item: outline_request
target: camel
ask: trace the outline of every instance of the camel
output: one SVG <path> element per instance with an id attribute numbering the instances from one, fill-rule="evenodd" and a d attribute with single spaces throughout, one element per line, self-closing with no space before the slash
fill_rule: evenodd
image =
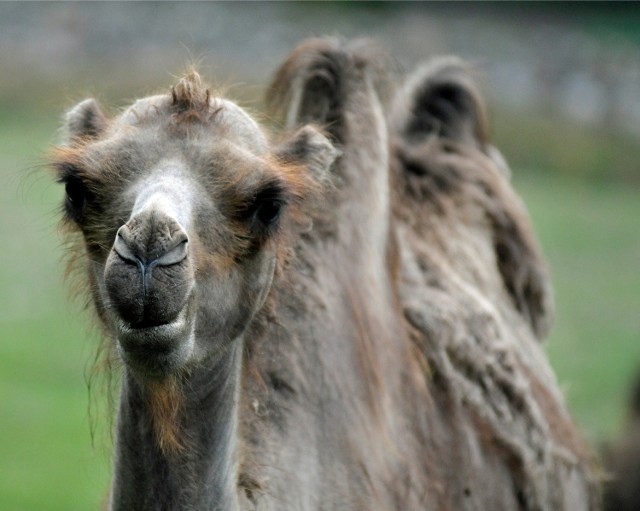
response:
<path id="1" fill-rule="evenodd" d="M 295 49 L 275 75 L 267 97 L 272 113 L 282 119 L 284 135 L 273 137 L 238 105 L 213 93 L 192 70 L 167 93 L 141 99 L 112 119 L 90 98 L 70 110 L 65 119 L 66 143 L 55 150 L 51 165 L 65 188 L 64 219 L 73 253 L 71 266 L 79 267 L 111 355 L 123 364 L 114 446 L 113 480 L 108 498 L 109 510 L 377 510 L 598 509 L 599 489 L 591 458 L 570 418 L 541 345 L 551 322 L 552 304 L 547 273 L 525 211 L 509 183 L 507 164 L 488 140 L 484 103 L 462 62 L 444 59 L 418 69 L 395 93 L 379 52 L 368 42 L 312 38 Z"/>

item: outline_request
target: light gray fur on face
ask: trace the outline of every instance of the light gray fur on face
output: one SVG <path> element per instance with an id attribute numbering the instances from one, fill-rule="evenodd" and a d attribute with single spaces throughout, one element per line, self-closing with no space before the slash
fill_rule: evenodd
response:
<path id="1" fill-rule="evenodd" d="M 193 208 L 196 202 L 194 186 L 186 174 L 184 162 L 169 159 L 160 161 L 153 172 L 141 182 L 137 183 L 132 191 L 135 196 L 135 201 L 131 213 L 132 217 L 139 214 L 148 209 L 155 209 L 174 219 L 183 229 L 188 230 L 192 229 L 193 215 Z"/>
<path id="2" fill-rule="evenodd" d="M 269 147 L 267 139 L 259 125 L 238 105 L 227 99 L 213 97 L 209 99 L 208 110 L 205 114 L 216 112 L 212 117 L 212 129 L 223 127 L 225 130 L 224 137 L 230 140 L 235 144 L 248 150 L 257 155 L 262 156 L 268 152 Z M 117 124 L 135 126 L 142 125 L 155 117 L 160 117 L 168 114 L 171 110 L 172 104 L 171 97 L 167 95 L 156 95 L 138 100 L 119 117 Z"/>
<path id="3" fill-rule="evenodd" d="M 241 108 L 232 101 L 222 98 L 213 100 L 221 109 L 220 114 L 222 123 L 228 131 L 226 136 L 236 144 L 246 149 L 259 156 L 265 155 L 269 148 L 268 142 L 262 130 L 254 120 Z"/>
<path id="4" fill-rule="evenodd" d="M 170 96 L 166 95 L 155 95 L 137 100 L 134 104 L 127 108 L 117 120 L 118 124 L 135 126 L 139 125 L 149 118 L 155 116 L 168 112 L 171 102 Z"/>

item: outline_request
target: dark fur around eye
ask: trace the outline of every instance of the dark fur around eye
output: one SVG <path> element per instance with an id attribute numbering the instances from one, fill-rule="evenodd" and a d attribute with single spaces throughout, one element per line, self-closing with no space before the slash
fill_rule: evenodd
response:
<path id="1" fill-rule="evenodd" d="M 276 199 L 263 199 L 258 205 L 256 213 L 256 217 L 262 224 L 267 225 L 274 223 L 278 220 L 284 205 L 283 201 Z"/>
<path id="2" fill-rule="evenodd" d="M 60 179 L 60 182 L 65 185 L 66 198 L 64 204 L 64 208 L 68 216 L 72 219 L 77 221 L 81 218 L 92 195 L 81 178 L 72 174 L 68 174 Z"/>
<path id="3" fill-rule="evenodd" d="M 240 212 L 241 219 L 249 224 L 250 229 L 260 236 L 267 236 L 273 232 L 277 226 L 283 210 L 287 204 L 287 202 L 284 191 L 280 185 L 276 183 L 272 183 L 258 191 Z"/>
<path id="4" fill-rule="evenodd" d="M 86 193 L 85 188 L 81 181 L 77 178 L 69 178 L 65 184 L 65 191 L 67 195 L 67 200 L 72 208 L 77 209 L 81 209 L 84 205 L 86 198 Z"/>

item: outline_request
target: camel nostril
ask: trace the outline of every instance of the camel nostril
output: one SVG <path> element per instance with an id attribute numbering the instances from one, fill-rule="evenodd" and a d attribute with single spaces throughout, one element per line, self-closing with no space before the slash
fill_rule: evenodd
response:
<path id="1" fill-rule="evenodd" d="M 185 236 L 183 240 L 179 240 L 178 243 L 168 250 L 161 256 L 157 258 L 155 262 L 159 266 L 166 266 L 179 263 L 187 257 L 188 251 L 188 241 Z"/>
<path id="2" fill-rule="evenodd" d="M 143 262 L 141 260 L 127 241 L 123 232 L 123 227 L 117 233 L 113 248 L 116 253 L 123 259 L 127 261 L 132 262 L 136 264 Z"/>
<path id="3" fill-rule="evenodd" d="M 111 254 L 105 267 L 105 283 L 114 313 L 131 329 L 154 329 L 174 322 L 183 309 L 192 287 L 193 267 L 188 258 L 190 248 L 188 236 L 184 229 L 173 219 L 157 212 L 146 212 L 132 218 L 118 229 L 112 248 Z"/>
<path id="4" fill-rule="evenodd" d="M 188 253 L 188 239 L 186 234 L 182 230 L 172 233 L 169 239 L 161 236 L 154 240 L 155 236 L 148 237 L 151 241 L 143 244 L 138 241 L 139 237 L 135 235 L 127 225 L 123 225 L 118 231 L 114 242 L 113 249 L 120 258 L 126 261 L 137 265 L 142 268 L 146 268 L 156 266 L 167 266 L 179 263 L 187 257 Z"/>

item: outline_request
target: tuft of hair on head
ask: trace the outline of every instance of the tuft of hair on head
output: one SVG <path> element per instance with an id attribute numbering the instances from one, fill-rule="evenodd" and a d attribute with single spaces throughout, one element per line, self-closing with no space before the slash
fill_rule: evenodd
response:
<path id="1" fill-rule="evenodd" d="M 209 108 L 210 91 L 199 75 L 194 69 L 190 69 L 178 82 L 171 90 L 173 105 L 178 112 L 186 112 L 190 111 L 201 112 L 207 112 Z"/>

